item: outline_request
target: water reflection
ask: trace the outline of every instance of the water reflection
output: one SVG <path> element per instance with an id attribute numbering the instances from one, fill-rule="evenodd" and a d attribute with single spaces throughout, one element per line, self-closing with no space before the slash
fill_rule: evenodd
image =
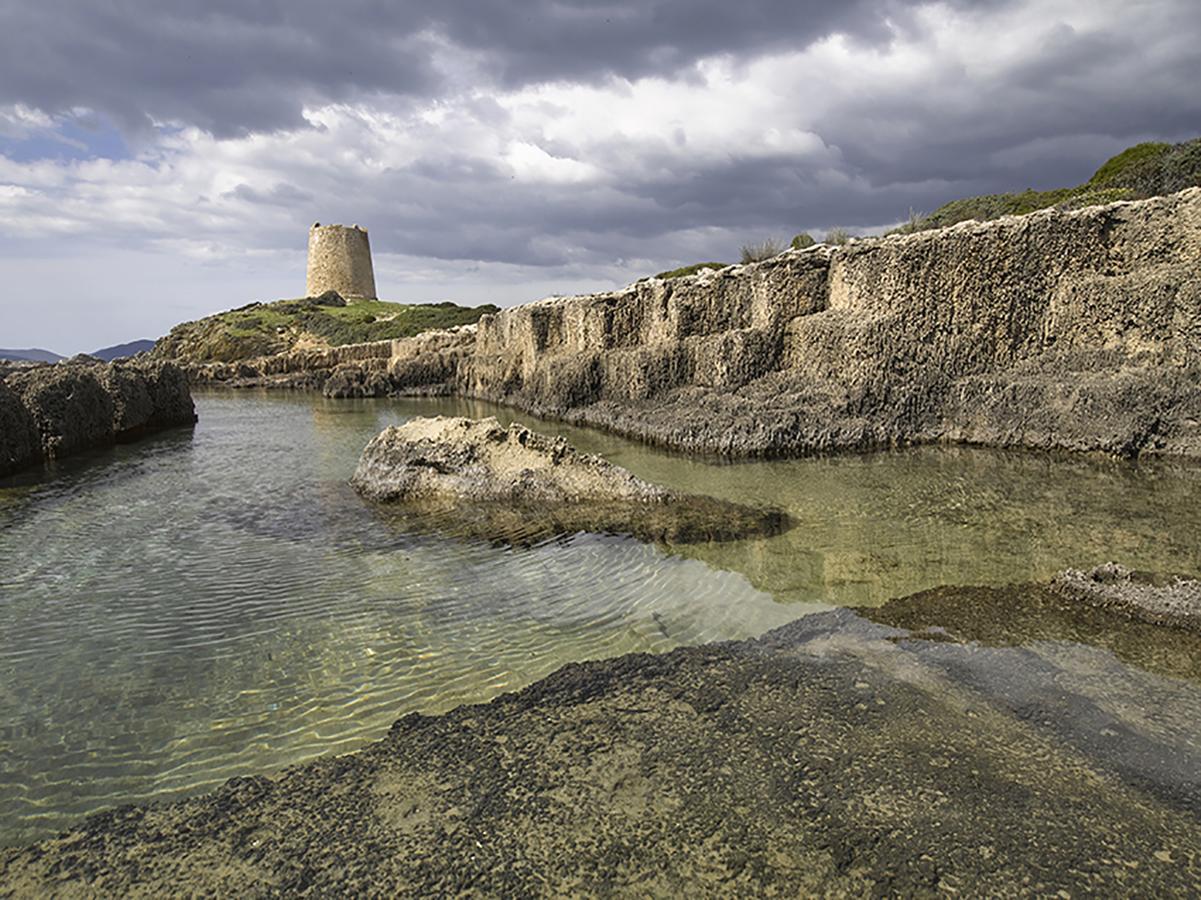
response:
<path id="1" fill-rule="evenodd" d="M 1190 468 L 941 449 L 788 462 L 717 465 L 667 454 L 615 437 L 534 420 L 507 410 L 459 400 L 329 401 L 304 395 L 202 394 L 197 429 L 66 461 L 48 478 L 35 474 L 0 482 L 0 764 L 0 844 L 29 840 L 62 827 L 76 815 L 114 804 L 208 788 L 228 778 L 363 745 L 408 711 L 435 712 L 518 688 L 571 661 L 754 635 L 834 603 L 868 605 L 943 583 L 998 584 L 1048 576 L 1061 568 L 1114 559 L 1141 568 L 1188 572 L 1201 570 L 1201 474 Z M 381 428 L 413 416 L 440 413 L 516 417 L 672 488 L 754 505 L 783 506 L 800 524 L 784 535 L 722 544 L 647 544 L 626 538 L 580 534 L 511 547 L 389 527 L 346 486 L 362 448 Z M 1166 662 L 1114 646 L 1114 655 L 1154 671 Z M 1078 640 L 1104 646 L 1094 635 L 1047 634 L 1055 645 Z M 978 640 L 964 629 L 956 641 Z"/>
<path id="2" fill-rule="evenodd" d="M 740 574 L 780 602 L 824 601 L 847 605 L 874 605 L 940 584 L 1000 584 L 1047 579 L 1065 568 L 1089 566 L 1110 560 L 1153 571 L 1201 573 L 1201 466 L 1153 460 L 1136 463 L 1096 456 L 1018 452 L 959 447 L 920 447 L 897 451 L 799 460 L 721 464 L 674 455 L 614 436 L 537 419 L 514 410 L 474 401 L 442 399 L 434 401 L 400 401 L 397 408 L 409 414 L 496 415 L 501 422 L 520 421 L 547 433 L 564 435 L 581 450 L 595 452 L 649 480 L 681 490 L 759 506 L 779 506 L 797 522 L 792 530 L 768 539 L 671 547 L 672 553 Z"/>

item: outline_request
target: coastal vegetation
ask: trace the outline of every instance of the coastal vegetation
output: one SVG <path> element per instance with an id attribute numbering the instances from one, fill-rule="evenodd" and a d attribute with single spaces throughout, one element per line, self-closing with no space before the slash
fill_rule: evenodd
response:
<path id="1" fill-rule="evenodd" d="M 909 234 L 953 225 L 968 220 L 988 221 L 1008 215 L 1022 215 L 1048 208 L 1070 210 L 1125 200 L 1134 200 L 1169 194 L 1201 184 L 1201 137 L 1181 143 L 1145 142 L 1130 147 L 1106 161 L 1087 181 L 1078 186 L 975 196 L 953 200 L 926 214 L 910 208 L 907 219 L 887 234 Z M 772 239 L 758 243 L 749 243 L 742 246 L 741 260 L 743 264 L 761 261 L 779 254 L 788 248 Z M 669 279 L 691 275 L 705 268 L 721 268 L 726 264 L 698 263 L 657 274 L 656 278 Z M 834 246 L 846 245 L 853 236 L 846 228 L 835 227 L 828 232 L 822 242 Z M 801 232 L 794 237 L 789 246 L 793 249 L 803 249 L 817 243 L 809 233 Z"/>
<path id="2" fill-rule="evenodd" d="M 780 254 L 786 249 L 782 243 L 772 238 L 768 238 L 762 242 L 745 244 L 741 249 L 741 263 L 746 264 L 764 261 Z"/>
<path id="3" fill-rule="evenodd" d="M 693 275 L 705 269 L 720 269 L 725 267 L 730 264 L 715 262 L 702 262 L 659 273 L 654 277 L 658 279 L 663 279 L 668 280 Z"/>
<path id="4" fill-rule="evenodd" d="M 943 205 L 927 216 L 911 216 L 910 220 L 891 233 L 903 233 L 945 227 L 971 219 L 986 221 L 1006 215 L 1020 215 L 1048 208 L 1075 209 L 1118 201 L 1141 199 L 1172 193 L 1201 184 L 1201 137 L 1179 144 L 1148 142 L 1130 147 L 1105 162 L 1088 181 L 1076 186 L 1039 191 L 1031 189 L 1020 192 L 984 195 L 955 200 Z"/>
<path id="5" fill-rule="evenodd" d="M 424 304 L 406 304 L 375 300 L 347 303 L 333 291 L 318 297 L 283 300 L 270 303 L 255 303 L 174 327 L 168 335 L 159 341 L 153 353 L 154 357 L 189 362 L 227 362 L 280 353 L 299 348 L 325 348 L 365 342 L 409 337 L 427 331 L 475 323 L 482 314 L 498 311 L 496 306 L 463 307 L 452 303 Z"/>

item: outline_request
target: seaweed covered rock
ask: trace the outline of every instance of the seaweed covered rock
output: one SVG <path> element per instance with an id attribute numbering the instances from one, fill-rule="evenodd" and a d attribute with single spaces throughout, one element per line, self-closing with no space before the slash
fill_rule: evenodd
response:
<path id="1" fill-rule="evenodd" d="M 102 373 L 100 364 L 72 361 L 57 365 L 35 369 L 8 377 L 7 382 L 18 394 L 37 426 L 43 454 L 48 459 L 60 458 L 90 447 L 111 441 L 114 435 L 115 407 L 113 395 L 101 381 Z"/>
<path id="2" fill-rule="evenodd" d="M 365 448 L 351 483 L 360 494 L 372 500 L 403 504 L 404 512 L 415 513 L 409 525 L 432 521 L 444 530 L 494 539 L 521 541 L 547 535 L 588 531 L 627 533 L 648 540 L 691 541 L 728 539 L 779 532 L 790 524 L 782 512 L 757 510 L 713 498 L 678 494 L 645 481 L 598 456 L 578 452 L 563 437 L 551 438 L 517 424 L 504 429 L 494 417 L 481 420 L 442 416 L 416 419 L 384 430 Z"/>
<path id="3" fill-rule="evenodd" d="M 1194 666 L 1175 679 L 1116 664 L 1112 655 L 1070 642 L 982 646 L 872 621 L 845 608 L 808 615 L 756 639 L 569 664 L 521 691 L 437 715 L 408 714 L 384 738 L 354 753 L 313 760 L 272 775 L 234 778 L 204 796 L 104 811 L 30 847 L 0 848 L 0 892 L 17 896 L 628 896 L 933 897 L 956 892 L 982 896 L 1196 896 L 1201 848 Z M 940 606 L 968 626 L 982 590 L 946 586 Z M 1201 658 L 1201 637 L 1173 634 L 1176 658 Z M 996 595 L 997 612 L 1020 600 L 1021 588 Z"/>

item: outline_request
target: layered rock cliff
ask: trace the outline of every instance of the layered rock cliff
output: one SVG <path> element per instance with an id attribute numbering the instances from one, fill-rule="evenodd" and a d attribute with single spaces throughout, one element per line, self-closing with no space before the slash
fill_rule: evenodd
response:
<path id="1" fill-rule="evenodd" d="M 479 325 L 375 346 L 372 359 L 330 362 L 292 374 L 284 383 L 322 383 L 332 395 L 456 392 L 690 451 L 738 456 L 789 454 L 939 440 L 993 445 L 1201 456 L 1201 188 L 1174 195 L 1067 212 L 1054 210 L 909 235 L 790 251 L 768 261 L 668 280 L 646 279 L 619 291 L 544 300 L 481 317 Z M 269 382 L 273 368 L 303 362 L 270 358 L 243 365 L 233 382 Z"/>
<path id="2" fill-rule="evenodd" d="M 41 366 L 14 371 L 0 379 L 0 477 L 45 460 L 58 459 L 89 448 L 127 441 L 159 429 L 196 422 L 195 412 L 186 376 L 175 364 L 158 362 L 109 363 L 85 357 L 53 365 Z"/>

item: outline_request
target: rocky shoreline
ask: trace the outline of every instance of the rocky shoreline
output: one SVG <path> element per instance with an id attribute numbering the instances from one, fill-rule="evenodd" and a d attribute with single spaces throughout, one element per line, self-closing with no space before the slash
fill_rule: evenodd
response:
<path id="1" fill-rule="evenodd" d="M 329 396 L 454 394 L 507 404 L 540 416 L 595 427 L 687 452 L 740 457 L 777 456 L 939 441 L 994 446 L 1201 458 L 1201 187 L 1173 195 L 1069 211 L 1051 210 L 920 233 L 791 251 L 768 261 L 672 279 L 645 279 L 619 291 L 544 300 L 486 315 L 475 325 L 402 340 L 189 368 L 195 385 L 322 388 Z"/>
<path id="2" fill-rule="evenodd" d="M 12 366 L 0 372 L 0 477 L 47 461 L 59 459 L 92 448 L 134 440 L 158 430 L 195 423 L 196 417 L 187 377 L 176 364 L 143 360 L 106 363 L 90 357 L 78 357 L 54 365 Z"/>
<path id="3" fill-rule="evenodd" d="M 977 602 L 1033 629 L 1071 637 L 1067 603 L 1045 584 L 1003 588 L 945 588 L 858 614 L 846 609 L 806 616 L 759 639 L 572 665 L 517 693 L 434 717 L 408 715 L 385 738 L 360 752 L 298 766 L 273 777 L 237 778 L 211 794 L 166 805 L 125 807 L 91 817 L 69 832 L 29 847 L 0 850 L 0 892 L 10 896 L 169 893 L 183 883 L 194 893 L 288 895 L 497 895 L 632 894 L 927 895 L 950 892 L 1012 896 L 1074 894 L 1179 895 L 1201 890 L 1201 823 L 1198 819 L 1197 748 L 1163 741 L 1139 709 L 1110 697 L 1107 663 L 1083 649 L 1033 656 L 1021 644 L 948 643 L 944 631 L 924 628 L 923 610 L 962 610 Z M 1174 694 L 1169 680 L 1155 688 L 1171 715 L 1191 715 L 1198 636 L 1153 628 L 1155 649 L 1187 684 Z M 1120 632 L 1109 619 L 1094 627 L 1102 638 Z M 1107 612 L 1081 606 L 1088 621 Z"/>

